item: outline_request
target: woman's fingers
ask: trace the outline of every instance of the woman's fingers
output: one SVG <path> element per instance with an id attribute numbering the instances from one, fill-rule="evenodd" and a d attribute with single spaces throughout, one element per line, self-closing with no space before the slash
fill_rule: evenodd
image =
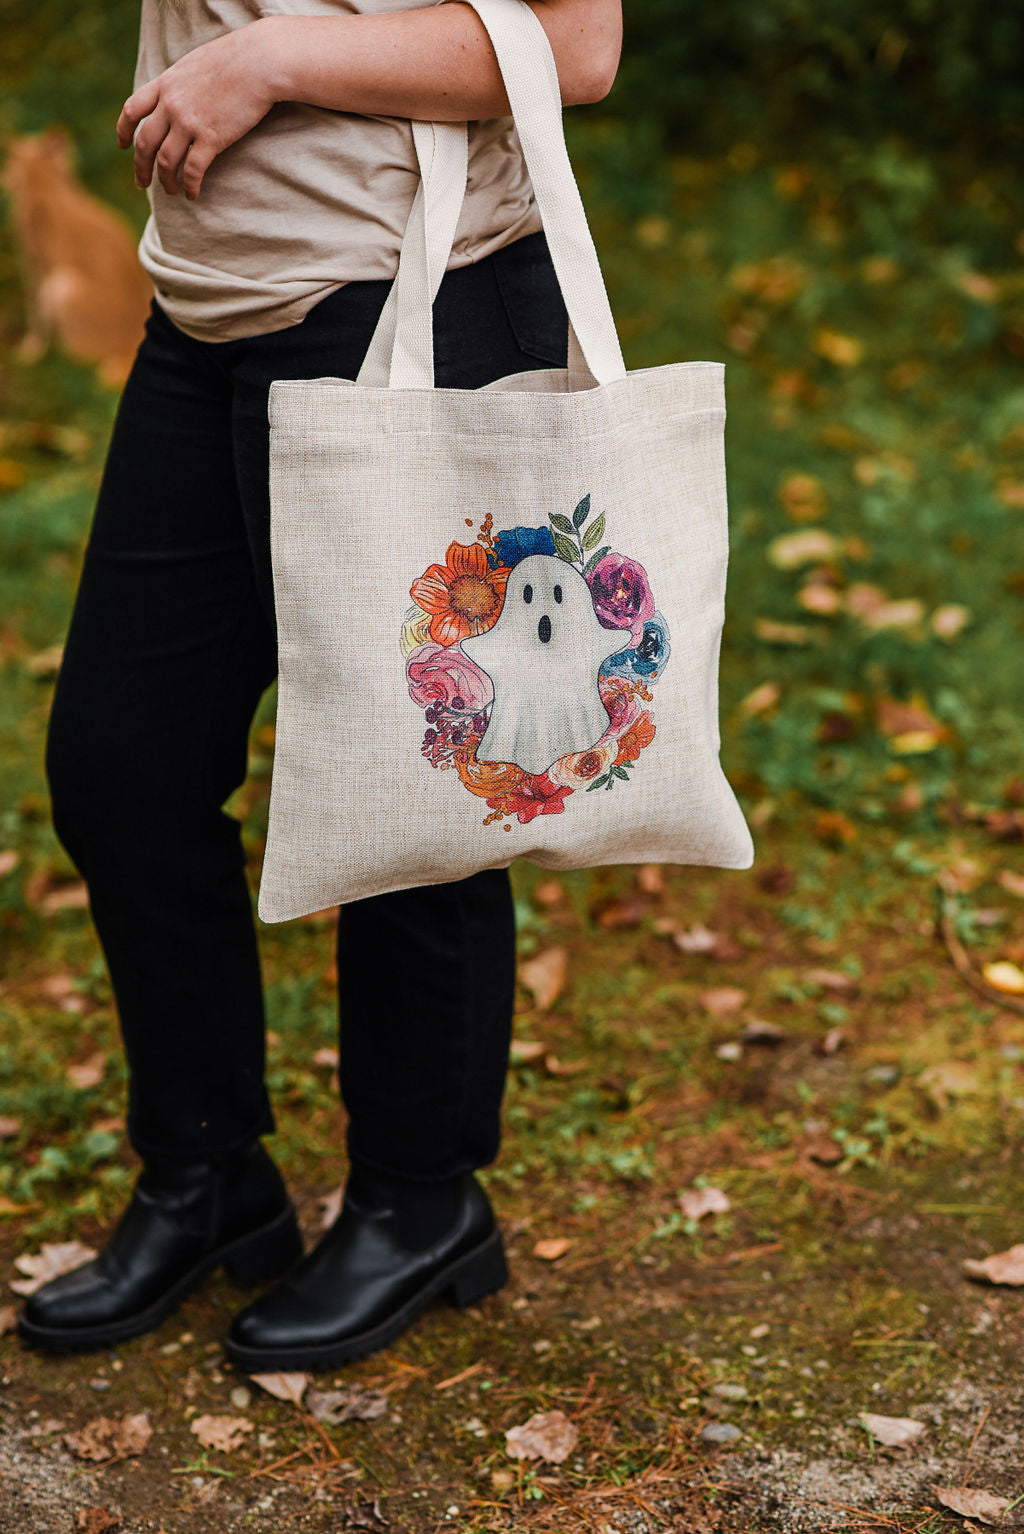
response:
<path id="1" fill-rule="evenodd" d="M 188 132 L 179 125 L 172 125 L 166 134 L 156 153 L 155 160 L 157 174 L 164 191 L 174 196 L 179 190 L 179 170 L 189 154 L 191 138 Z"/>
<path id="2" fill-rule="evenodd" d="M 143 118 L 153 111 L 159 96 L 159 89 L 156 79 L 141 87 L 126 100 L 116 125 L 117 140 L 120 147 L 125 148 L 131 144 L 136 129 Z"/>
<path id="3" fill-rule="evenodd" d="M 148 187 L 152 178 L 155 159 L 171 126 L 169 114 L 163 105 L 158 104 L 142 124 L 135 137 L 134 164 L 136 185 L 140 187 Z"/>

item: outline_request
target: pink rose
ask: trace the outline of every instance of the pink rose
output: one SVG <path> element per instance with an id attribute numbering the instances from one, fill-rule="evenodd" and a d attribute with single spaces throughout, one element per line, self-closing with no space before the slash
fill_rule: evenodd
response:
<path id="1" fill-rule="evenodd" d="M 430 641 L 416 647 L 408 656 L 406 666 L 410 697 L 418 706 L 474 714 L 485 708 L 494 699 L 491 678 L 455 645 L 446 647 Z"/>

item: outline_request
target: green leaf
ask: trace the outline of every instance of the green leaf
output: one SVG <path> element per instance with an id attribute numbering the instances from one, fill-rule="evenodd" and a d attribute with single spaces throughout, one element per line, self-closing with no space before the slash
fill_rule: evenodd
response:
<path id="1" fill-rule="evenodd" d="M 605 516 L 603 512 L 586 530 L 583 536 L 582 542 L 584 550 L 591 550 L 600 542 L 605 530 Z"/>
<path id="2" fill-rule="evenodd" d="M 576 508 L 573 515 L 573 523 L 576 528 L 580 528 L 589 515 L 591 507 L 591 498 L 589 492 L 581 499 Z"/>
<path id="3" fill-rule="evenodd" d="M 553 536 L 557 554 L 564 560 L 574 565 L 578 565 L 579 555 L 576 546 L 559 532 L 555 532 Z"/>
<path id="4" fill-rule="evenodd" d="M 572 537 L 575 535 L 575 530 L 573 525 L 567 517 L 563 515 L 555 513 L 549 513 L 549 520 L 553 527 L 557 528 Z"/>
<path id="5" fill-rule="evenodd" d="M 584 566 L 582 572 L 585 576 L 596 565 L 603 556 L 610 552 L 610 546 L 603 546 L 593 553 Z"/>
<path id="6" fill-rule="evenodd" d="M 620 764 L 612 764 L 610 771 L 623 780 L 629 782 L 628 774 Z"/>
<path id="7" fill-rule="evenodd" d="M 603 774 L 591 784 L 588 787 L 586 791 L 588 792 L 598 788 L 605 784 L 608 781 L 609 773 Z"/>

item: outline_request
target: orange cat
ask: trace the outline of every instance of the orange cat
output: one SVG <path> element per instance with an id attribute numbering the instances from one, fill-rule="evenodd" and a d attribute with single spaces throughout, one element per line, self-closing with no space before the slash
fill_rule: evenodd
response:
<path id="1" fill-rule="evenodd" d="M 141 336 L 153 288 L 137 258 L 137 237 L 121 215 L 83 189 L 72 171 L 70 135 L 59 127 L 42 134 L 8 140 L 3 182 L 9 197 L 14 232 L 22 260 L 28 328 L 19 348 L 24 359 L 35 360 L 53 340 L 79 361 L 95 363 L 104 382 L 118 388 L 125 380 Z"/>

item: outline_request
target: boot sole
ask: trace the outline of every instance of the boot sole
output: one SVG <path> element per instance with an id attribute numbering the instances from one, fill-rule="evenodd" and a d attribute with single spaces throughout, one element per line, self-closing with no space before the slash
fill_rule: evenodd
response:
<path id="1" fill-rule="evenodd" d="M 294 1209 L 289 1207 L 272 1221 L 212 1253 L 146 1309 L 115 1323 L 73 1329 L 38 1326 L 20 1315 L 17 1324 L 18 1334 L 28 1345 L 53 1352 L 84 1351 L 106 1347 L 152 1331 L 174 1312 L 187 1296 L 218 1267 L 224 1266 L 232 1278 L 241 1285 L 253 1285 L 281 1277 L 302 1255 L 303 1245 Z"/>
<path id="2" fill-rule="evenodd" d="M 230 1360 L 249 1374 L 279 1370 L 304 1372 L 333 1367 L 362 1358 L 386 1346 L 405 1330 L 433 1300 L 442 1297 L 461 1310 L 503 1287 L 509 1276 L 500 1229 L 496 1229 L 484 1242 L 440 1271 L 415 1295 L 384 1321 L 369 1329 L 333 1342 L 303 1347 L 262 1349 L 236 1343 L 229 1336 L 225 1342 L 225 1350 Z"/>

